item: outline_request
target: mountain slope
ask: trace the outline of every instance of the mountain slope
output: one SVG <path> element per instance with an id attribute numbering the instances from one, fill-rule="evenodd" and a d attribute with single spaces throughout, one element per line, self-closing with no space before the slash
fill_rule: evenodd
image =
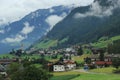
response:
<path id="1" fill-rule="evenodd" d="M 32 43 L 40 38 L 44 35 L 50 30 L 51 30 L 54 25 L 58 22 L 62 20 L 63 18 L 69 14 L 72 8 L 73 7 L 61 6 L 57 6 L 52 8 L 46 9 L 40 9 L 25 16 L 25 17 L 18 21 L 11 23 L 4 27 L 0 28 L 0 53 L 3 53 L 7 52 L 13 48 L 20 48 L 20 45 L 23 44 L 25 48 L 32 44 Z"/>
<path id="2" fill-rule="evenodd" d="M 87 43 L 96 41 L 100 38 L 104 36 L 113 37 L 111 36 L 119 35 L 120 33 L 120 13 L 120 8 L 119 4 L 120 0 L 113 1 L 111 0 L 95 0 L 94 3 L 89 6 L 83 7 L 79 7 L 75 9 L 63 20 L 54 26 L 54 27 L 44 38 L 39 40 L 33 47 L 37 44 L 37 45 L 41 43 L 42 42 L 47 43 L 44 41 L 49 40 L 56 40 L 59 41 L 55 44 L 59 47 L 67 47 L 67 46 L 79 43 Z M 65 39 L 68 39 L 63 42 L 61 44 L 60 42 Z M 54 47 L 54 45 L 50 46 L 53 47 Z M 36 48 L 39 46 L 35 47 Z M 41 48 L 43 47 L 38 47 Z"/>

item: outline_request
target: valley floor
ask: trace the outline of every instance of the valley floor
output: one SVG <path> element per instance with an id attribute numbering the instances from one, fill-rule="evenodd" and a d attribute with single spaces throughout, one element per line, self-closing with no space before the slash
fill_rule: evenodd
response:
<path id="1" fill-rule="evenodd" d="M 104 73 L 106 74 L 102 73 L 90 73 L 92 72 L 87 73 L 75 71 L 71 71 L 69 72 L 70 71 L 66 72 L 54 73 L 54 77 L 49 80 L 120 80 L 120 76 L 117 74 L 110 74 Z"/>

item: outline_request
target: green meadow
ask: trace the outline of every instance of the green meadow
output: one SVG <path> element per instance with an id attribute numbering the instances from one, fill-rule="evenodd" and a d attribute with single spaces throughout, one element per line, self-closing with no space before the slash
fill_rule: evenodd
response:
<path id="1" fill-rule="evenodd" d="M 88 73 L 84 73 L 76 71 L 77 72 L 73 71 L 70 71 L 66 72 L 57 72 L 53 73 L 54 76 L 49 80 L 120 80 L 120 78 L 119 74 L 115 74 L 109 73 L 111 74 L 105 73 L 94 73 L 92 72 Z"/>
<path id="2" fill-rule="evenodd" d="M 69 79 L 72 80 L 120 80 L 120 76 L 119 75 L 111 74 L 81 74 L 80 76 L 73 79 Z"/>
<path id="3" fill-rule="evenodd" d="M 96 47 L 101 48 L 107 47 L 108 44 L 112 44 L 114 42 L 112 41 L 120 40 L 120 35 L 112 37 L 111 38 L 105 37 L 100 38 L 97 42 L 92 43 L 92 46 Z"/>

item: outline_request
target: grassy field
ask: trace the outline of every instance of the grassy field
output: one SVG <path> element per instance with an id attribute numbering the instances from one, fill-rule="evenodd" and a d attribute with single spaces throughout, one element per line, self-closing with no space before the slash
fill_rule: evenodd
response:
<path id="1" fill-rule="evenodd" d="M 53 47 L 57 46 L 57 43 L 61 43 L 59 44 L 63 43 L 68 40 L 68 38 L 64 38 L 64 39 L 60 41 L 56 40 L 53 40 L 47 39 L 43 41 L 42 41 L 39 43 L 33 46 L 33 47 L 37 49 L 42 48 L 46 48 Z M 112 43 L 112 42 L 120 39 L 120 35 L 112 37 L 111 38 L 105 37 L 100 38 L 97 42 L 92 43 L 92 46 L 100 48 L 107 47 L 108 44 Z M 88 53 L 90 52 L 88 51 L 87 51 Z"/>
<path id="2" fill-rule="evenodd" d="M 81 74 L 80 76 L 73 79 L 69 79 L 72 80 L 120 80 L 120 76 L 119 75 L 111 74 Z"/>
<path id="3" fill-rule="evenodd" d="M 90 54 L 85 54 L 81 56 L 74 56 L 71 58 L 79 63 L 80 63 L 84 61 L 84 57 L 85 59 L 86 57 L 91 55 Z M 38 59 L 39 57 L 40 59 L 40 55 L 35 54 L 33 55 L 24 55 L 20 57 L 22 58 L 26 58 L 26 57 Z M 58 55 L 58 58 L 56 59 L 51 59 L 50 56 L 45 56 L 45 59 L 50 61 L 53 62 L 58 61 L 61 56 L 62 58 L 62 55 Z M 0 54 L 0 58 L 2 58 L 8 56 L 10 58 L 16 57 L 14 55 L 8 54 Z"/>
<path id="4" fill-rule="evenodd" d="M 113 43 L 113 41 L 119 40 L 120 38 L 120 34 L 119 36 L 115 36 L 110 38 L 104 37 L 101 38 L 97 41 L 99 42 L 92 43 L 92 46 L 100 48 L 107 47 L 107 45 Z"/>
<path id="5" fill-rule="evenodd" d="M 82 74 L 80 72 L 72 71 L 69 71 L 65 72 L 57 72 L 51 73 L 55 76 L 59 76 L 66 75 L 75 75 Z"/>
<path id="6" fill-rule="evenodd" d="M 74 60 L 78 62 L 79 63 L 83 62 L 85 60 L 83 59 L 87 57 L 91 55 L 90 54 L 85 54 L 81 56 L 74 56 L 73 59 Z"/>
<path id="7" fill-rule="evenodd" d="M 38 55 L 22 55 L 21 58 L 27 58 L 25 57 L 34 58 L 36 59 L 41 57 Z M 11 58 L 16 57 L 16 56 L 9 54 L 0 54 L 0 58 L 7 57 Z"/>
<path id="8" fill-rule="evenodd" d="M 109 68 L 102 68 L 94 69 L 90 70 L 90 72 L 101 73 L 113 73 L 113 69 L 114 70 L 116 69 L 112 67 L 107 67 Z"/>
<path id="9" fill-rule="evenodd" d="M 80 77 L 78 76 L 82 73 L 74 71 L 73 71 L 69 71 L 65 72 L 55 72 L 51 73 L 55 76 L 50 79 L 51 80 L 68 80 L 72 79 L 76 77 Z"/>
<path id="10" fill-rule="evenodd" d="M 51 80 L 70 80 L 79 76 L 80 75 L 76 75 L 74 74 L 72 75 L 68 75 L 56 76 L 50 79 Z"/>
<path id="11" fill-rule="evenodd" d="M 67 72 L 57 72 L 53 73 L 54 77 L 53 77 L 49 80 L 120 80 L 120 76 L 118 74 L 114 74 L 100 73 L 84 73 L 73 71 L 69 71 Z M 108 69 L 103 69 L 106 70 Z M 109 69 L 111 69 L 110 67 Z M 109 72 L 110 72 L 110 71 L 109 70 Z"/>
<path id="12" fill-rule="evenodd" d="M 41 58 L 41 56 L 37 54 L 32 54 L 34 55 L 22 55 L 21 58 L 23 59 L 27 58 L 31 58 L 32 60 L 32 58 L 37 59 Z M 44 57 L 45 59 L 51 62 L 55 62 L 59 60 L 61 56 L 62 58 L 62 55 L 57 55 L 59 56 L 55 59 L 53 59 L 48 55 Z M 7 57 L 11 58 L 16 57 L 16 56 L 9 54 L 0 54 L 0 58 Z"/>
<path id="13" fill-rule="evenodd" d="M 58 40 L 45 40 L 47 41 L 42 41 L 39 43 L 35 45 L 34 46 L 35 49 L 46 48 L 57 46 L 57 44 Z"/>
<path id="14" fill-rule="evenodd" d="M 11 58 L 16 57 L 10 54 L 0 54 L 0 58 L 7 57 Z"/>

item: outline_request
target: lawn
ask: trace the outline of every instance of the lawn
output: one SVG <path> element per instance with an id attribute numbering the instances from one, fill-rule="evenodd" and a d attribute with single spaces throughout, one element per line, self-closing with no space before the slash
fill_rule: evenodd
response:
<path id="1" fill-rule="evenodd" d="M 119 40 L 120 39 L 120 35 L 112 37 L 111 38 L 103 37 L 98 40 L 98 42 L 92 43 L 92 46 L 96 47 L 101 48 L 107 47 L 107 45 L 113 43 L 113 41 Z"/>
<path id="2" fill-rule="evenodd" d="M 0 58 L 7 57 L 11 58 L 16 57 L 10 54 L 0 54 Z"/>
<path id="3" fill-rule="evenodd" d="M 47 48 L 57 46 L 57 44 L 58 40 L 51 40 L 47 39 L 49 40 L 42 41 L 38 44 L 34 45 L 34 48 L 38 49 L 43 48 Z"/>
<path id="4" fill-rule="evenodd" d="M 109 68 L 102 68 L 94 69 L 90 70 L 90 72 L 101 73 L 113 73 L 113 69 L 114 70 L 116 69 L 112 67 L 107 67 Z"/>
<path id="5" fill-rule="evenodd" d="M 21 58 L 23 59 L 28 58 L 33 59 L 31 58 L 36 59 L 40 59 L 41 57 L 41 56 L 37 54 L 32 54 L 34 55 L 22 55 Z M 59 56 L 55 59 L 51 58 L 49 55 L 45 55 L 47 56 L 44 56 L 45 59 L 51 62 L 55 62 L 59 60 L 61 56 L 62 58 L 62 55 L 57 55 Z M 17 57 L 16 56 L 9 54 L 0 54 L 0 58 L 7 57 L 9 57 L 11 60 L 13 57 Z"/>
<path id="6" fill-rule="evenodd" d="M 52 77 L 50 80 L 70 80 L 79 76 L 80 75 L 76 75 L 74 74 L 72 75 L 68 75 L 56 76 Z"/>
<path id="7" fill-rule="evenodd" d="M 84 58 L 88 57 L 89 56 L 91 55 L 89 54 L 85 54 L 81 56 L 74 56 L 73 59 L 74 60 L 78 62 L 79 63 L 84 62 Z"/>
<path id="8" fill-rule="evenodd" d="M 65 72 L 54 72 L 51 74 L 55 75 L 49 80 L 70 80 L 74 78 L 79 77 L 79 76 L 81 73 L 80 72 L 72 71 L 69 71 Z"/>
<path id="9" fill-rule="evenodd" d="M 70 80 L 120 80 L 120 76 L 119 75 L 111 74 L 81 74 L 80 76 L 73 79 Z"/>
<path id="10" fill-rule="evenodd" d="M 85 73 L 73 71 L 70 71 L 66 72 L 54 72 L 53 74 L 54 76 L 49 80 L 120 80 L 120 76 L 118 74 L 114 74 L 100 73 Z M 110 69 L 110 68 L 109 67 L 109 69 Z M 111 69 L 112 69 L 112 68 L 111 67 Z M 107 70 L 107 69 L 106 68 L 106 70 Z"/>
<path id="11" fill-rule="evenodd" d="M 81 72 L 71 71 L 68 71 L 64 72 L 57 72 L 51 73 L 55 76 L 59 76 L 66 75 L 76 75 L 81 74 Z"/>

